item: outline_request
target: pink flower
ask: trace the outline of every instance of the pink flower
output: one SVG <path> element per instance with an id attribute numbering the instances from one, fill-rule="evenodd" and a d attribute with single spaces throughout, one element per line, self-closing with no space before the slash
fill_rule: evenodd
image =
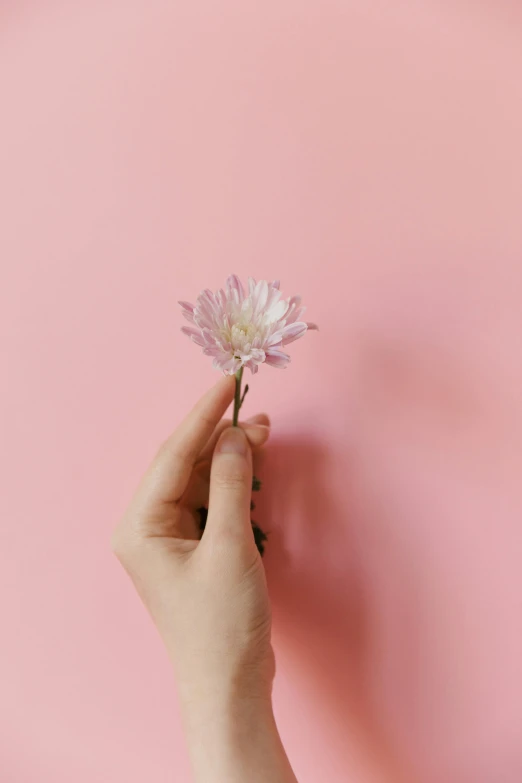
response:
<path id="1" fill-rule="evenodd" d="M 264 280 L 257 282 L 250 277 L 246 293 L 238 276 L 232 275 L 227 279 L 225 288 L 214 293 L 207 289 L 201 293 L 195 306 L 186 302 L 180 302 L 185 317 L 192 325 L 181 328 L 196 344 L 202 347 L 204 353 L 214 358 L 213 365 L 227 375 L 235 374 L 241 367 L 247 367 L 256 374 L 259 364 L 264 363 L 284 369 L 290 361 L 290 356 L 282 350 L 286 345 L 303 336 L 308 329 L 318 329 L 316 325 L 302 320 L 305 310 L 298 295 L 282 300 L 278 280 L 270 283 Z"/>

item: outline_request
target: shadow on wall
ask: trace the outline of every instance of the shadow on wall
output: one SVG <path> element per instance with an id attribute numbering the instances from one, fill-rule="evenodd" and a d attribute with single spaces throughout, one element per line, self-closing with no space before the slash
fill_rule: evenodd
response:
<path id="1" fill-rule="evenodd" d="M 366 524 L 356 507 L 354 476 L 343 477 L 344 494 L 343 507 L 338 507 L 332 488 L 332 457 L 320 443 L 310 438 L 289 438 L 273 441 L 267 449 L 261 467 L 264 485 L 259 497 L 257 516 L 270 534 L 265 561 L 274 614 L 274 635 L 277 643 L 289 647 L 298 664 L 296 668 L 306 676 L 307 690 L 314 689 L 314 704 L 321 704 L 330 722 L 327 728 L 328 740 L 344 769 L 350 770 L 355 779 L 394 783 L 411 783 L 412 777 L 404 771 L 404 760 L 400 761 L 393 752 L 381 718 L 372 706 L 372 694 L 380 685 L 372 680 L 375 662 L 372 646 L 372 599 L 368 586 L 370 575 L 366 573 L 360 540 L 354 528 Z"/>

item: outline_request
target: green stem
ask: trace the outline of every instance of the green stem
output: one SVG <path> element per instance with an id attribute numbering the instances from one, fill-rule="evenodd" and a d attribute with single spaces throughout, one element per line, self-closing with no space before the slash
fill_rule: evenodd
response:
<path id="1" fill-rule="evenodd" d="M 238 420 L 240 407 L 242 402 L 241 397 L 241 386 L 244 367 L 242 366 L 238 371 L 235 376 L 236 380 L 236 384 L 234 401 L 233 422 L 233 426 L 238 426 Z"/>

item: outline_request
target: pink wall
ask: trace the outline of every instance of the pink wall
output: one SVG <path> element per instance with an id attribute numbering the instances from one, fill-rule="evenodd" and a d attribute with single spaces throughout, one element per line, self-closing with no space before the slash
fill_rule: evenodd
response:
<path id="1" fill-rule="evenodd" d="M 253 382 L 247 410 L 266 409 L 276 431 L 263 468 L 266 484 L 258 515 L 272 532 L 267 563 L 275 610 L 275 637 L 279 666 L 275 698 L 280 727 L 301 783 L 519 783 L 522 778 L 522 536 L 521 532 L 522 382 L 522 7 L 507 0 L 203 0 L 3 1 L 0 10 L 0 217 L 2 401 L 0 728 L 0 783 L 182 783 L 189 776 L 168 663 L 153 628 L 108 547 L 109 533 L 155 447 L 215 376 L 201 354 L 181 334 L 176 299 L 192 299 L 202 286 L 217 287 L 229 272 L 281 278 L 286 292 L 301 291 L 322 331 L 295 345 L 293 366 L 285 374 L 265 367 Z"/>

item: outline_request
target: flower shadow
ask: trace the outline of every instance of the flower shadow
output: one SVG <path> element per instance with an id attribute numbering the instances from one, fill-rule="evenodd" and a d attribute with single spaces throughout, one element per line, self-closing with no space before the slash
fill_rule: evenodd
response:
<path id="1" fill-rule="evenodd" d="M 260 467 L 263 483 L 256 514 L 269 535 L 265 562 L 274 615 L 274 642 L 277 650 L 282 651 L 296 663 L 292 667 L 306 683 L 307 691 L 313 690 L 314 705 L 320 704 L 338 731 L 338 737 L 329 732 L 329 741 L 339 761 L 353 772 L 355 765 L 366 779 L 405 783 L 407 779 L 392 751 L 378 716 L 372 705 L 372 694 L 378 684 L 372 681 L 375 669 L 372 648 L 372 602 L 360 550 L 356 528 L 361 523 L 360 512 L 351 510 L 356 489 L 352 479 L 346 477 L 342 509 L 337 504 L 331 486 L 331 456 L 327 448 L 313 437 L 292 437 L 273 441 L 266 449 Z"/>

